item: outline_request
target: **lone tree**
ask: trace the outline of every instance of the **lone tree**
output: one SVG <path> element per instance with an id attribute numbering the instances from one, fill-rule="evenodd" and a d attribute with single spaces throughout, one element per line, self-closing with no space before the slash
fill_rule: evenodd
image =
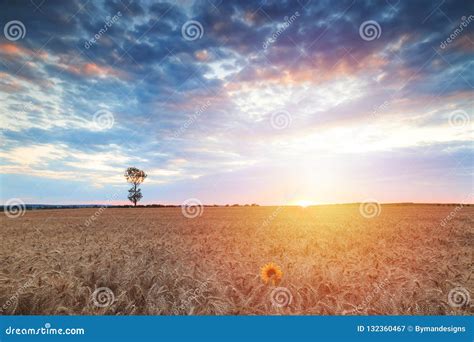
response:
<path id="1" fill-rule="evenodd" d="M 130 167 L 126 170 L 124 175 L 128 183 L 133 185 L 129 190 L 128 199 L 136 206 L 143 196 L 141 190 L 138 186 L 144 181 L 147 175 L 144 171 L 134 167 Z"/>

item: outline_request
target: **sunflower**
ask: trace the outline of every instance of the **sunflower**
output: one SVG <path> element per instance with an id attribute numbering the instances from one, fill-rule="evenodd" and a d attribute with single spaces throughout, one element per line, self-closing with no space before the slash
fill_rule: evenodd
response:
<path id="1" fill-rule="evenodd" d="M 278 285 L 280 282 L 283 274 L 280 268 L 280 267 L 273 263 L 268 263 L 261 268 L 261 273 L 260 271 L 261 278 L 265 284 L 271 283 L 274 285 Z"/>

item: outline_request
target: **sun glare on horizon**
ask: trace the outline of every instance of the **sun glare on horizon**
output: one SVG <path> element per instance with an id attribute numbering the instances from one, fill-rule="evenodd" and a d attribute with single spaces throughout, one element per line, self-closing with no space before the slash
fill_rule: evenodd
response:
<path id="1" fill-rule="evenodd" d="M 306 208 L 307 207 L 315 204 L 314 202 L 307 200 L 299 200 L 295 202 L 296 205 L 302 207 L 302 208 Z"/>

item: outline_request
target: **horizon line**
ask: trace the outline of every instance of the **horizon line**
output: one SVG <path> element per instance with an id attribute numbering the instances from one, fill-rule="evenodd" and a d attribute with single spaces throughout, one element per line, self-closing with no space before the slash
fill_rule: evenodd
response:
<path id="1" fill-rule="evenodd" d="M 305 205 L 293 204 L 269 204 L 247 203 L 243 204 L 239 203 L 215 204 L 193 203 L 187 205 L 190 206 L 219 207 L 264 207 L 310 207 L 325 206 L 348 205 L 358 205 L 366 203 L 375 203 L 379 205 L 465 205 L 467 206 L 474 205 L 474 202 L 470 203 L 460 202 L 388 202 L 367 201 L 363 202 L 358 202 L 322 203 Z M 121 207 L 134 207 L 133 204 L 106 204 L 102 203 L 82 204 L 57 204 L 35 203 L 25 203 L 21 205 L 26 207 L 31 206 L 60 207 Z M 150 204 L 140 204 L 135 207 L 179 207 L 184 206 L 184 203 L 180 204 L 169 204 L 154 203 Z M 10 206 L 6 203 L 0 205 L 2 207 Z"/>

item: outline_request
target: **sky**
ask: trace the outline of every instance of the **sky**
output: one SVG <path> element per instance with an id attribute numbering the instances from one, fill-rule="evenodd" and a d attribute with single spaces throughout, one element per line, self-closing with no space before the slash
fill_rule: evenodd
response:
<path id="1" fill-rule="evenodd" d="M 257 203 L 263 205 L 345 203 L 371 200 L 379 202 L 473 202 L 473 173 L 474 1 L 218 1 L 179 1 L 171 2 L 116 0 L 98 1 L 5 1 L 0 2 L 0 166 L 0 200 L 5 203 L 13 198 L 28 203 L 62 204 L 127 203 L 127 185 L 123 173 L 129 165 L 142 169 L 149 175 L 142 185 L 143 203 L 179 204 L 190 198 L 206 204 Z"/>

